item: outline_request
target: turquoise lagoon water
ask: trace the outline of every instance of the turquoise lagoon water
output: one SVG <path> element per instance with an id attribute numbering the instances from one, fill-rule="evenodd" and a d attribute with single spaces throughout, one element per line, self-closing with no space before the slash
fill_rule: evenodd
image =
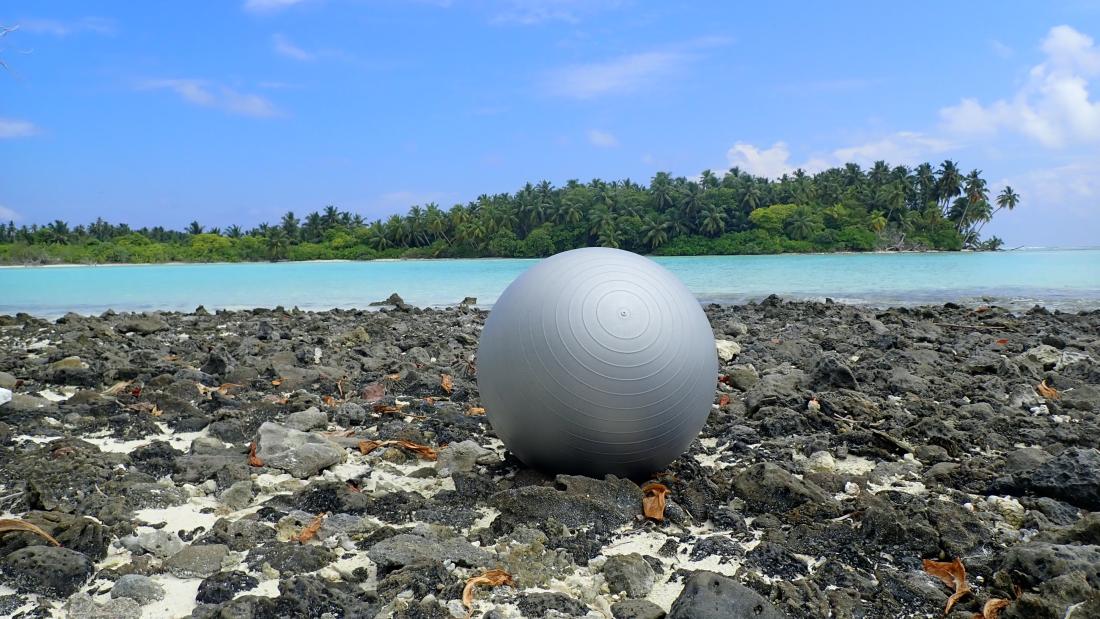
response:
<path id="1" fill-rule="evenodd" d="M 278 263 L 0 268 L 0 313 L 24 312 L 53 318 L 70 311 L 87 314 L 105 311 L 190 310 L 201 304 L 207 308 L 298 307 L 302 309 L 361 308 L 396 291 L 409 303 L 422 306 L 455 304 L 466 296 L 476 296 L 480 304 L 490 306 L 508 284 L 536 261 L 515 259 Z M 1020 310 L 1038 304 L 1067 310 L 1100 308 L 1100 249 L 1078 250 L 1030 250 L 990 253 L 911 253 L 677 257 L 655 258 L 678 276 L 704 302 L 739 302 L 758 299 L 773 293 L 788 298 L 830 299 L 879 306 L 953 302 L 974 303 L 991 301 Z"/>

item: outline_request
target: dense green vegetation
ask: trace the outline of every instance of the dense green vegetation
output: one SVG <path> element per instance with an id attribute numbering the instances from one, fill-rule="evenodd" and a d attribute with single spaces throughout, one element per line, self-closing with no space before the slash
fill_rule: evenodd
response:
<path id="1" fill-rule="evenodd" d="M 630 181 L 570 181 L 560 188 L 546 181 L 527 185 L 514 194 L 481 195 L 477 200 L 445 210 L 434 204 L 411 207 L 407 213 L 372 222 L 330 206 L 301 220 L 289 212 L 279 222 L 244 231 L 238 226 L 206 229 L 195 221 L 184 231 L 112 225 L 100 219 L 87 226 L 57 221 L 44 226 L 0 226 L 0 260 L 6 263 L 220 261 L 465 257 L 539 257 L 574 248 L 597 245 L 665 255 L 740 254 L 891 249 L 997 249 L 1002 242 L 996 236 L 983 241 L 979 232 L 998 210 L 1016 208 L 1020 197 L 1008 186 L 991 202 L 987 184 L 977 169 L 963 176 L 955 161 L 945 161 L 939 166 L 891 167 L 881 160 L 865 171 L 854 163 L 809 175 L 800 170 L 776 180 L 752 176 L 734 168 L 720 177 L 707 170 L 695 181 L 658 172 L 647 187 Z"/>

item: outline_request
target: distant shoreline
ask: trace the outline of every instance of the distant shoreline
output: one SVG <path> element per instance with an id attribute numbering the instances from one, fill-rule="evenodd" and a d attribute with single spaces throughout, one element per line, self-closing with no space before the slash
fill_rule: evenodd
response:
<path id="1" fill-rule="evenodd" d="M 190 262 L 178 261 L 138 263 L 126 262 L 26 264 L 0 264 L 0 269 L 41 269 L 68 268 L 126 267 L 165 266 L 222 265 L 322 264 L 357 263 L 434 262 L 469 261 L 535 260 L 540 258 L 477 257 L 475 258 L 379 258 L 359 260 L 349 259 L 324 259 L 265 261 L 194 261 Z M 812 252 L 788 252 L 764 254 L 703 254 L 682 256 L 641 254 L 648 258 L 675 259 L 717 257 L 764 256 L 809 256 L 919 254 L 981 254 L 994 252 L 965 249 L 961 250 L 909 249 L 896 250 L 848 251 Z M 1013 250 L 996 250 L 997 252 L 1012 251 L 1071 251 L 1097 249 L 1100 247 L 1021 247 Z"/>

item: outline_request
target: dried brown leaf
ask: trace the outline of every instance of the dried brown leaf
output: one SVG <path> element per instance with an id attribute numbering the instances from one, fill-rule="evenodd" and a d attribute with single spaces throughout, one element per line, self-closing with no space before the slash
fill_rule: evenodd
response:
<path id="1" fill-rule="evenodd" d="M 965 566 L 957 557 L 954 561 L 948 562 L 935 561 L 926 559 L 922 561 L 923 569 L 929 574 L 939 579 L 950 588 L 954 588 L 954 592 L 948 599 L 944 611 L 945 615 L 949 614 L 954 605 L 963 597 L 969 594 L 971 590 L 967 580 Z"/>
<path id="2" fill-rule="evenodd" d="M 1048 400 L 1060 400 L 1060 394 L 1058 390 L 1048 385 L 1045 379 L 1040 382 L 1037 388 L 1039 395 Z"/>
<path id="3" fill-rule="evenodd" d="M 18 519 L 0 519 L 0 534 L 8 532 L 29 532 L 44 538 L 52 544 L 56 546 L 62 546 L 59 542 L 44 530 L 34 524 Z"/>
<path id="4" fill-rule="evenodd" d="M 327 514 L 326 512 L 321 512 L 311 520 L 311 521 L 307 526 L 303 528 L 295 538 L 296 541 L 303 544 L 314 538 L 321 527 Z"/>
<path id="5" fill-rule="evenodd" d="M 391 373 L 393 374 L 388 374 L 384 376 L 384 379 L 393 382 L 399 381 L 400 379 L 400 373 Z"/>
<path id="6" fill-rule="evenodd" d="M 155 417 L 159 417 L 163 414 L 163 410 L 159 408 L 155 403 L 149 411 L 151 416 Z"/>
<path id="7" fill-rule="evenodd" d="M 999 598 L 992 598 L 984 603 L 981 614 L 974 614 L 974 619 L 998 619 L 1002 610 L 1010 604 L 1010 600 Z"/>
<path id="8" fill-rule="evenodd" d="M 648 482 L 642 486 L 643 496 L 642 504 L 645 517 L 659 521 L 663 521 L 666 501 L 667 487 L 657 482 Z"/>
<path id="9" fill-rule="evenodd" d="M 719 406 L 727 406 L 730 402 L 730 396 L 724 393 L 719 396 L 718 403 Z"/>
<path id="10" fill-rule="evenodd" d="M 248 462 L 249 466 L 254 467 L 260 467 L 264 466 L 264 462 L 261 458 L 256 455 L 257 447 L 256 442 L 253 441 L 250 445 L 248 458 Z"/>
<path id="11" fill-rule="evenodd" d="M 385 396 L 385 388 L 383 384 L 375 382 L 368 385 L 364 388 L 361 394 L 362 399 L 368 402 L 374 402 Z"/>
<path id="12" fill-rule="evenodd" d="M 358 445 L 360 452 L 365 455 L 380 447 L 394 445 L 412 452 L 422 459 L 433 461 L 437 459 L 437 452 L 429 446 L 420 444 L 405 440 L 386 440 L 382 441 L 368 440 L 361 440 Z"/>
<path id="13" fill-rule="evenodd" d="M 381 403 L 376 403 L 372 408 L 373 412 L 380 414 L 395 414 L 399 412 L 399 408 L 396 406 L 383 404 Z"/>
<path id="14" fill-rule="evenodd" d="M 328 406 L 336 406 L 336 400 L 333 396 L 329 395 L 324 395 L 321 399 L 324 404 Z"/>
<path id="15" fill-rule="evenodd" d="M 462 594 L 462 602 L 467 610 L 467 619 L 471 618 L 473 611 L 473 598 L 475 590 L 478 585 L 493 586 L 493 587 L 503 585 L 512 586 L 514 581 L 511 575 L 503 570 L 499 569 L 493 569 L 471 578 L 467 581 Z"/>
<path id="16" fill-rule="evenodd" d="M 440 386 L 445 393 L 451 394 L 453 389 L 453 379 L 451 375 L 447 374 L 441 374 Z"/>
<path id="17" fill-rule="evenodd" d="M 283 379 L 281 378 L 277 378 L 273 380 L 272 379 L 271 384 L 273 386 L 279 386 L 283 383 Z"/>
<path id="18" fill-rule="evenodd" d="M 486 414 L 485 408 L 481 407 L 472 407 L 466 411 L 466 415 L 471 416 L 481 416 Z"/>

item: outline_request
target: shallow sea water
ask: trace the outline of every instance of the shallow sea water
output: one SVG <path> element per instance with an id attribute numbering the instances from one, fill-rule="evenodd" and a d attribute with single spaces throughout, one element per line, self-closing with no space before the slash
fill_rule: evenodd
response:
<path id="1" fill-rule="evenodd" d="M 111 308 L 117 311 L 168 310 L 189 311 L 202 304 L 210 310 L 284 306 L 304 309 L 363 308 L 397 291 L 408 303 L 420 306 L 451 305 L 470 295 L 488 307 L 512 280 L 537 261 L 521 259 L 399 261 L 141 265 L 0 268 L 0 313 L 26 312 L 52 318 L 70 311 L 91 315 Z M 969 303 L 992 302 L 1020 310 L 1039 304 L 1065 310 L 1100 308 L 1100 248 L 991 252 L 837 254 L 742 256 L 664 257 L 654 259 L 677 275 L 701 301 L 731 303 L 759 299 L 773 293 L 787 298 L 822 299 L 881 306 L 952 302 Z"/>

